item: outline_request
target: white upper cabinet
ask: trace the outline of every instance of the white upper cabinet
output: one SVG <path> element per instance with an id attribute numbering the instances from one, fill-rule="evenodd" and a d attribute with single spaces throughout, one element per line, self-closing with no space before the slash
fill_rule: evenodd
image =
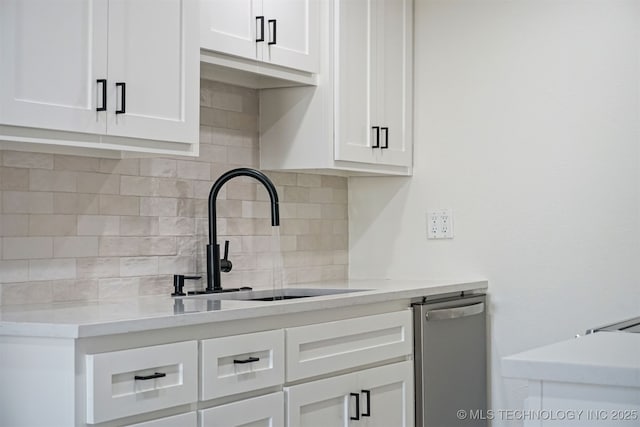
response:
<path id="1" fill-rule="evenodd" d="M 14 142 L 11 148 L 20 149 L 16 144 L 29 142 L 68 146 L 168 154 L 197 154 L 199 118 L 199 48 L 197 23 L 198 3 L 192 0 L 67 0 L 60 2 L 45 0 L 3 0 L 0 5 L 0 139 Z"/>
<path id="2" fill-rule="evenodd" d="M 200 39 L 202 48 L 208 50 L 275 65 L 311 73 L 318 72 L 319 17 L 318 13 L 320 0 L 200 0 Z"/>
<path id="3" fill-rule="evenodd" d="M 411 39 L 411 11 L 412 5 L 410 0 L 342 0 L 337 3 L 338 12 L 336 26 L 338 30 L 336 82 L 337 109 L 336 160 L 368 162 L 407 167 L 411 165 L 411 86 L 412 82 Z"/>
<path id="4" fill-rule="evenodd" d="M 98 84 L 97 79 L 106 79 L 107 67 L 107 14 L 108 2 L 104 0 L 69 0 L 62 2 L 46 0 L 2 0 L 0 4 L 0 123 L 21 126 L 94 133 L 104 133 L 106 129 L 106 115 L 96 113 L 96 108 L 102 101 L 99 96 L 103 83 Z"/>
<path id="5" fill-rule="evenodd" d="M 412 57 L 413 19 L 413 0 L 334 0 L 321 3 L 321 45 L 320 80 L 316 88 L 287 88 L 262 91 L 260 95 L 261 167 L 265 169 L 290 170 L 317 170 L 327 173 L 338 170 L 355 173 L 375 174 L 408 175 L 412 174 L 412 121 L 413 61 Z"/>
<path id="6" fill-rule="evenodd" d="M 109 0 L 108 84 L 109 90 L 107 131 L 108 135 L 186 142 L 197 140 L 199 123 L 199 58 L 197 46 L 198 32 L 194 25 L 198 8 L 194 0 Z"/>

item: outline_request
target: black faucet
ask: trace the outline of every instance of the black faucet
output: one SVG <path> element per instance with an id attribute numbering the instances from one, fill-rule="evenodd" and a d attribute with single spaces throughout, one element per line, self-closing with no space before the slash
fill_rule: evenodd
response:
<path id="1" fill-rule="evenodd" d="M 276 189 L 271 180 L 263 173 L 257 170 L 249 168 L 237 168 L 229 171 L 225 173 L 216 180 L 211 189 L 209 195 L 209 243 L 207 246 L 207 282 L 206 293 L 214 293 L 228 291 L 232 289 L 227 289 L 223 290 L 221 283 L 221 270 L 227 272 L 231 270 L 231 263 L 228 259 L 228 240 L 225 245 L 225 257 L 222 261 L 220 258 L 220 246 L 217 242 L 216 209 L 216 203 L 218 192 L 225 183 L 231 179 L 240 176 L 246 176 L 254 178 L 263 184 L 269 194 L 271 202 L 271 220 L 272 226 L 279 226 L 279 214 L 278 197 Z"/>

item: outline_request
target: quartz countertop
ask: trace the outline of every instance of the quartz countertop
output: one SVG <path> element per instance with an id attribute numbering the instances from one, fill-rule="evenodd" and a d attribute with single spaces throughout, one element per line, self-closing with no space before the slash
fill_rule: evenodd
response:
<path id="1" fill-rule="evenodd" d="M 506 357 L 502 359 L 502 370 L 505 377 L 547 381 L 590 384 L 627 387 L 640 387 L 640 334 L 636 333 L 612 332 L 598 332 L 577 338 L 541 347 Z"/>
<path id="2" fill-rule="evenodd" d="M 456 292 L 482 290 L 487 289 L 487 280 L 368 280 L 362 279 L 318 282 L 295 285 L 286 288 L 305 289 L 309 288 L 361 290 L 354 292 L 279 301 L 214 300 L 198 297 L 173 298 L 169 295 L 132 298 L 120 300 L 113 300 L 8 306 L 0 307 L 0 336 L 29 336 L 67 338 L 80 338 L 165 328 L 260 317 L 342 307 L 361 304 L 372 304 L 385 301 L 425 297 Z"/>

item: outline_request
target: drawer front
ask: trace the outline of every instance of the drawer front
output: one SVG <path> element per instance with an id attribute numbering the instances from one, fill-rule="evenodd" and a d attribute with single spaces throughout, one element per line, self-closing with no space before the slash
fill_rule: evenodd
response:
<path id="1" fill-rule="evenodd" d="M 91 355 L 86 355 L 87 407 L 87 423 L 92 424 L 132 415 L 194 402 L 197 400 L 197 341 L 185 342 Z"/>
<path id="2" fill-rule="evenodd" d="M 191 412 L 190 413 L 167 417 L 151 421 L 136 424 L 128 425 L 127 427 L 197 427 L 197 412 Z"/>
<path id="3" fill-rule="evenodd" d="M 411 315 L 411 310 L 396 312 L 286 329 L 286 378 L 287 382 L 347 369 L 411 354 L 413 345 Z"/>
<path id="4" fill-rule="evenodd" d="M 283 392 L 275 393 L 255 398 L 247 399 L 213 408 L 199 411 L 200 419 L 199 427 L 244 427 L 248 426 L 255 427 L 284 427 L 284 399 Z"/>
<path id="5" fill-rule="evenodd" d="M 284 330 L 275 330 L 263 332 L 205 340 L 201 341 L 201 401 L 277 385 L 284 383 Z"/>

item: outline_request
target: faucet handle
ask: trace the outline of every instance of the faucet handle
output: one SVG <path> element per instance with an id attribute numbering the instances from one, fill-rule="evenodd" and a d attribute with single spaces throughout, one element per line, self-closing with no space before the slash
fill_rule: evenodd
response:
<path id="1" fill-rule="evenodd" d="M 229 246 L 229 241 L 225 240 L 224 252 L 224 256 L 222 260 L 221 258 L 220 265 L 220 270 L 223 272 L 230 272 L 232 269 L 232 262 L 228 260 Z"/>

